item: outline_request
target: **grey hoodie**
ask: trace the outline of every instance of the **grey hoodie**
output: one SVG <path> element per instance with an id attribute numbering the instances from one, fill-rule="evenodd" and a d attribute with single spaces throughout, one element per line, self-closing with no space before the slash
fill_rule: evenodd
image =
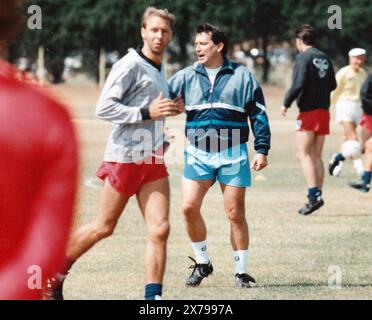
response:
<path id="1" fill-rule="evenodd" d="M 163 92 L 164 98 L 169 98 L 169 92 L 168 85 L 163 72 L 159 72 L 156 68 L 140 56 L 135 50 L 132 50 L 114 65 L 109 75 L 102 92 L 96 108 L 96 116 L 101 119 L 113 123 L 114 127 L 109 139 L 104 157 L 104 161 L 108 162 L 125 163 L 131 163 L 140 161 L 152 155 L 163 146 L 164 140 L 164 133 L 165 117 L 155 121 L 148 118 L 148 109 L 151 103 Z"/>

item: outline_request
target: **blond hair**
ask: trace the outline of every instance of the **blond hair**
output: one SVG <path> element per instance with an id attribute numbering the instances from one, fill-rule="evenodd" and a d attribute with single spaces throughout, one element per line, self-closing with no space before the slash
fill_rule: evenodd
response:
<path id="1" fill-rule="evenodd" d="M 173 30 L 176 20 L 175 15 L 170 13 L 167 9 L 158 9 L 154 7 L 148 7 L 145 11 L 143 15 L 142 20 L 141 26 L 144 28 L 146 28 L 146 22 L 148 19 L 149 18 L 153 16 L 157 16 L 163 19 L 168 21 L 170 25 L 172 30 Z"/>

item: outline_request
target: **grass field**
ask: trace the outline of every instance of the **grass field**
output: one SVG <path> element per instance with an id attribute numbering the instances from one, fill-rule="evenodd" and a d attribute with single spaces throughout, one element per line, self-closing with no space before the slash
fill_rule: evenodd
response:
<path id="1" fill-rule="evenodd" d="M 305 203 L 306 188 L 300 169 L 295 157 L 294 134 L 296 108 L 291 109 L 288 119 L 279 118 L 279 109 L 284 92 L 276 88 L 264 88 L 273 135 L 269 168 L 262 173 L 248 192 L 246 199 L 247 215 L 251 233 L 250 264 L 249 271 L 257 280 L 257 286 L 249 290 L 234 289 L 234 265 L 229 240 L 229 224 L 224 212 L 219 188 L 215 186 L 209 192 L 204 203 L 203 212 L 209 231 L 208 239 L 210 255 L 215 268 L 215 274 L 203 282 L 199 289 L 186 289 L 183 282 L 189 273 L 190 262 L 187 257 L 193 253 L 184 229 L 180 207 L 181 195 L 182 164 L 170 164 L 169 168 L 172 193 L 171 206 L 171 232 L 168 248 L 168 261 L 165 279 L 164 299 L 199 299 L 203 300 L 234 299 L 372 299 L 372 194 L 363 195 L 346 187 L 347 180 L 356 178 L 350 163 L 346 168 L 341 178 L 335 179 L 327 176 L 324 191 L 326 207 L 309 217 L 301 217 L 295 212 Z M 144 276 L 143 255 L 145 239 L 145 230 L 141 215 L 134 199 L 129 204 L 119 223 L 114 236 L 98 244 L 77 262 L 65 284 L 65 299 L 143 299 Z M 102 157 L 111 126 L 94 118 L 94 109 L 99 91 L 94 87 L 72 87 L 63 85 L 53 88 L 71 107 L 81 144 L 81 176 L 76 225 L 84 224 L 91 221 L 97 213 L 100 191 L 99 182 L 93 178 Z M 341 131 L 337 125 L 332 124 L 332 134 L 327 140 L 323 159 L 328 162 L 329 155 L 337 148 L 341 140 Z M 342 288 L 337 290 L 327 284 L 336 266 L 342 273 Z M 180 117 L 167 122 L 169 127 L 183 129 L 184 118 Z M 183 141 L 179 139 L 174 144 L 182 149 Z"/>

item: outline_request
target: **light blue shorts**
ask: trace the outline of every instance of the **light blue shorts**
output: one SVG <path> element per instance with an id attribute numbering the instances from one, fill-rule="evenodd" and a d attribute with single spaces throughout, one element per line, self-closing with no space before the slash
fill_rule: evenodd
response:
<path id="1" fill-rule="evenodd" d="M 190 144 L 185 151 L 185 160 L 184 177 L 189 180 L 212 180 L 213 182 L 217 181 L 227 186 L 242 187 L 251 187 L 251 173 L 247 145 L 244 143 L 225 150 L 221 152 L 206 152 L 198 149 Z"/>

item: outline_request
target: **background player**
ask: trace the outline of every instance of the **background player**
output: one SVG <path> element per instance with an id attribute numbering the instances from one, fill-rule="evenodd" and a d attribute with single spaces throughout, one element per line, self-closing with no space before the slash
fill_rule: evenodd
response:
<path id="1" fill-rule="evenodd" d="M 286 116 L 288 109 L 296 98 L 300 112 L 297 122 L 296 142 L 297 156 L 301 164 L 308 188 L 308 203 L 302 208 L 298 212 L 303 215 L 308 215 L 324 206 L 324 201 L 322 197 L 322 189 L 324 181 L 324 165 L 322 159 L 322 153 L 326 135 L 330 134 L 330 94 L 337 87 L 332 63 L 325 53 L 314 47 L 316 39 L 315 30 L 309 25 L 303 25 L 296 30 L 296 47 L 300 53 L 296 58 L 293 75 L 293 83 L 285 98 L 284 103 L 281 109 L 282 115 Z"/>
<path id="2" fill-rule="evenodd" d="M 365 70 L 362 67 L 365 61 L 366 50 L 359 48 L 354 48 L 349 53 L 349 65 L 339 70 L 336 75 L 337 83 L 337 89 L 332 93 L 331 98 L 332 104 L 336 109 L 336 121 L 343 125 L 344 135 L 344 143 L 340 153 L 333 155 L 330 160 L 329 169 L 330 176 L 338 176 L 341 172 L 345 159 L 349 157 L 354 158 L 354 167 L 360 177 L 363 172 L 363 162 L 359 157 L 362 147 L 359 141 L 357 131 L 357 127 L 361 120 L 362 110 L 362 104 L 360 96 L 361 88 L 367 77 Z M 357 147 L 350 149 L 349 145 Z"/>

